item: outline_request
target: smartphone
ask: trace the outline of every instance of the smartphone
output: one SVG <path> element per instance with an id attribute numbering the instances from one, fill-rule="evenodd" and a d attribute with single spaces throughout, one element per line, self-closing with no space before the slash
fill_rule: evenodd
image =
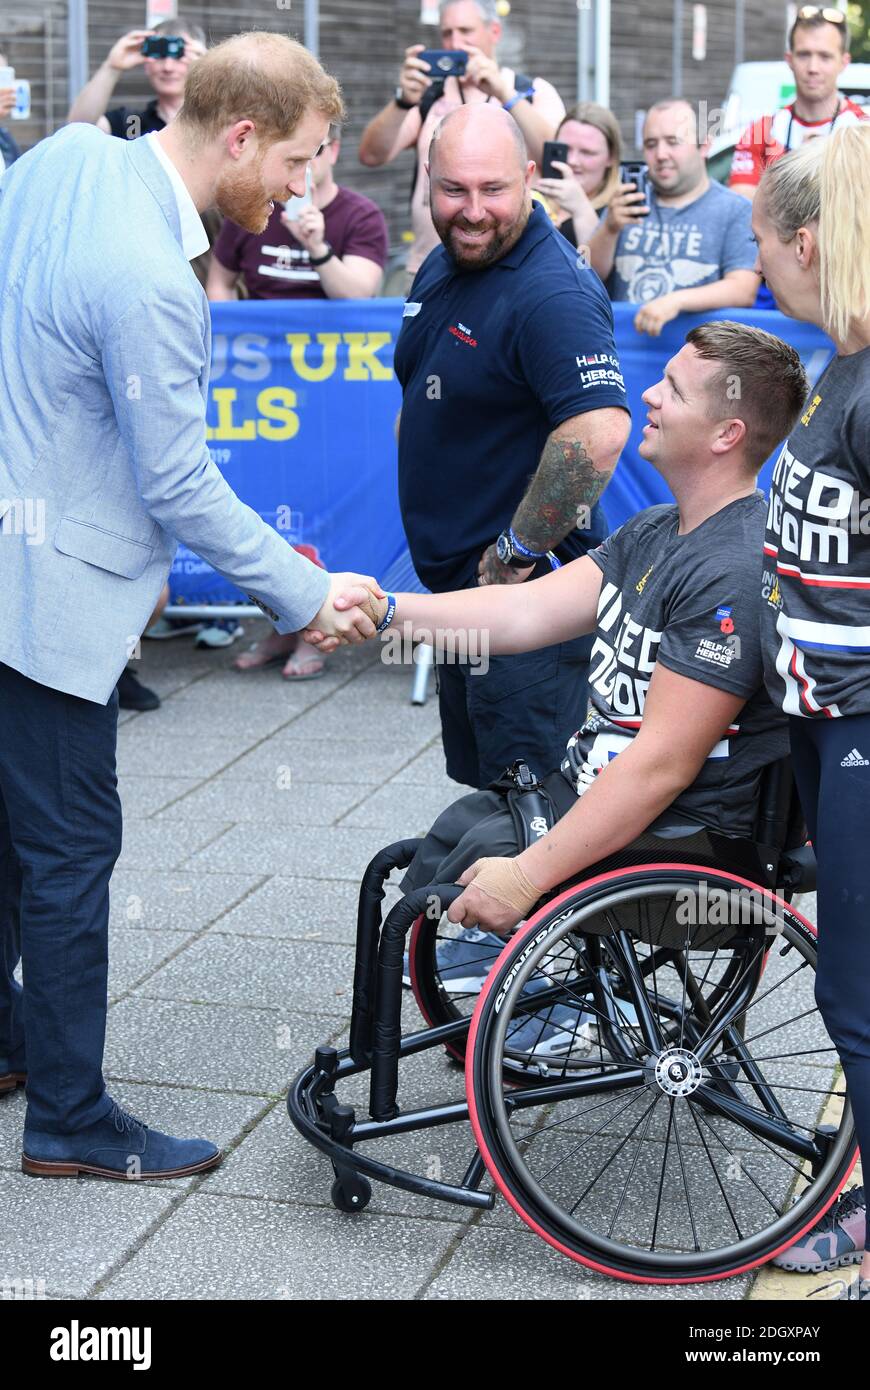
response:
<path id="1" fill-rule="evenodd" d="M 11 118 L 17 120 L 29 120 L 31 113 L 31 90 L 29 81 L 22 79 L 17 79 L 14 84 L 16 96 L 16 104 L 10 114 Z"/>
<path id="2" fill-rule="evenodd" d="M 644 162 L 630 161 L 620 165 L 620 182 L 633 184 L 643 196 L 645 202 L 649 205 L 650 195 L 650 185 L 648 175 L 648 167 Z M 649 207 L 647 212 L 636 214 L 641 217 L 649 216 Z"/>
<path id="3" fill-rule="evenodd" d="M 452 76 L 457 78 L 465 75 L 468 58 L 468 53 L 464 50 L 427 50 L 422 51 L 417 55 L 420 60 L 428 65 L 434 77 L 441 78 Z"/>
<path id="4" fill-rule="evenodd" d="M 560 171 L 554 167 L 554 161 L 559 161 L 568 164 L 569 147 L 565 142 L 549 141 L 544 141 L 541 173 L 544 178 L 561 178 L 565 176 Z"/>
<path id="5" fill-rule="evenodd" d="M 162 35 L 148 36 L 142 44 L 141 49 L 143 56 L 151 58 L 172 58 L 177 60 L 183 58 L 185 50 L 185 41 L 183 37 L 175 35 L 168 36 Z"/>
<path id="6" fill-rule="evenodd" d="M 305 186 L 305 195 L 292 197 L 284 204 L 284 211 L 287 217 L 294 220 L 298 218 L 303 209 L 311 205 L 313 201 L 313 196 L 312 192 L 313 182 L 312 170 L 310 164 L 306 167 Z"/>

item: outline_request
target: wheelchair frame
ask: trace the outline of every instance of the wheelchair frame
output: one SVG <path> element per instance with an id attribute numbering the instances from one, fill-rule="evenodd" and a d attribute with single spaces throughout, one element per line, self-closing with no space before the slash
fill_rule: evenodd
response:
<path id="1" fill-rule="evenodd" d="M 409 838 L 386 847 L 369 863 L 360 888 L 352 1012 L 349 1047 L 341 1052 L 330 1046 L 317 1047 L 313 1063 L 297 1076 L 286 1099 L 290 1119 L 305 1139 L 330 1159 L 335 1176 L 331 1194 L 334 1205 L 346 1212 L 362 1211 L 371 1198 L 370 1178 L 418 1195 L 480 1210 L 493 1209 L 497 1193 L 479 1190 L 487 1171 L 479 1125 L 468 1100 L 401 1112 L 397 1103 L 400 1060 L 469 1036 L 468 1066 L 479 1014 L 401 1036 L 403 950 L 408 931 L 436 900 L 439 917 L 463 891 L 457 884 L 435 884 L 412 892 L 394 906 L 380 926 L 385 883 L 391 872 L 409 864 L 422 840 Z M 448 1183 L 403 1169 L 359 1151 L 358 1144 L 465 1121 L 472 1125 L 476 1148 L 459 1183 Z M 786 897 L 812 886 L 815 859 L 805 847 L 761 865 L 763 875 L 783 889 Z M 544 1076 L 540 1085 L 527 1078 L 503 1099 L 508 1113 L 580 1095 L 576 1078 L 561 1087 Z M 369 1071 L 369 1119 L 358 1120 L 353 1106 L 340 1103 L 334 1089 L 343 1079 Z M 536 910 L 522 932 L 531 942 L 538 924 L 578 894 L 615 875 L 610 873 L 574 884 Z M 609 1269 L 608 1273 L 641 1282 L 698 1282 L 723 1275 L 671 1275 L 660 1278 Z M 685 861 L 635 865 L 636 874 L 705 869 Z M 626 1087 L 626 1076 L 594 1077 L 596 1095 Z M 769 888 L 722 867 L 721 874 L 778 901 Z M 732 1010 L 751 999 L 759 979 L 748 979 Z M 806 1143 L 803 1159 L 812 1163 L 819 1162 L 819 1150 Z M 834 1201 L 855 1160 L 855 1155 L 823 1210 Z M 548 1001 L 546 988 L 527 1007 L 535 1011 Z M 533 1226 L 554 1247 L 572 1253 L 544 1230 Z M 774 799 L 782 806 L 784 792 L 782 778 L 777 779 Z M 524 1216 L 503 1184 L 498 1183 L 506 1198 Z M 784 825 L 782 818 L 768 816 L 768 824 Z M 558 997 L 562 987 L 552 986 L 551 994 Z"/>

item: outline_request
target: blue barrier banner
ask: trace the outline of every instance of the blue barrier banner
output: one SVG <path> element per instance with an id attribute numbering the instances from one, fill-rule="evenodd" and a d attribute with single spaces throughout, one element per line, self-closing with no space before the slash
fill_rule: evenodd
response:
<path id="1" fill-rule="evenodd" d="M 236 493 L 293 545 L 303 545 L 331 571 L 353 570 L 374 575 L 392 588 L 420 588 L 410 564 L 399 512 L 394 424 L 402 396 L 393 371 L 393 350 L 401 326 L 402 300 L 381 300 L 217 303 L 211 306 L 213 341 L 207 425 L 211 455 Z M 638 334 L 631 325 L 637 306 L 614 304 L 617 347 L 632 409 L 632 434 L 603 501 L 612 528 L 646 505 L 672 499 L 662 479 L 636 454 L 647 412 L 640 393 L 661 378 L 667 361 L 683 344 L 686 332 L 705 316 L 681 317 L 667 325 L 658 339 Z M 245 601 L 241 592 L 181 545 L 169 579 L 174 603 L 228 603 Z M 819 330 L 772 313 L 734 310 L 719 315 L 775 332 L 797 347 L 813 382 L 831 357 L 833 345 Z M 762 486 L 768 485 L 773 459 L 762 474 Z M 530 474 L 538 461 L 529 459 Z"/>

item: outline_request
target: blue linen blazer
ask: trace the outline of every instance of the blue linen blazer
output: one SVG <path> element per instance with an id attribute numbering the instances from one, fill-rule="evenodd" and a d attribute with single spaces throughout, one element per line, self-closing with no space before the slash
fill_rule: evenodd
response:
<path id="1" fill-rule="evenodd" d="M 329 576 L 303 557 L 235 495 L 208 455 L 205 421 L 211 333 L 208 302 L 183 252 L 175 190 L 147 140 L 119 141 L 89 125 L 72 124 L 36 146 L 9 168 L 0 184 L 0 661 L 42 684 L 105 705 L 157 601 L 180 540 L 250 596 L 284 633 L 303 628 L 327 598 Z"/>

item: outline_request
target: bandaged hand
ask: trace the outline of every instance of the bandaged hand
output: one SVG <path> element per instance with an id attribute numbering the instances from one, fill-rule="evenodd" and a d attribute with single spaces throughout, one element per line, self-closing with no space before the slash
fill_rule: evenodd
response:
<path id="1" fill-rule="evenodd" d="M 514 858 L 486 857 L 478 860 L 463 873 L 457 882 L 467 889 L 450 907 L 447 914 L 449 921 L 470 927 L 476 925 L 499 934 L 506 934 L 523 919 L 545 891 L 531 882 Z"/>

